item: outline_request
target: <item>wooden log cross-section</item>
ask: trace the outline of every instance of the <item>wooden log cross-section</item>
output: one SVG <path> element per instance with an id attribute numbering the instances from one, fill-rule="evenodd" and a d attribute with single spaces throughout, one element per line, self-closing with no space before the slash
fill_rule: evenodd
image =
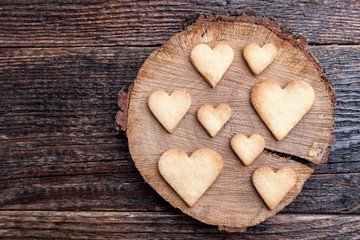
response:
<path id="1" fill-rule="evenodd" d="M 143 178 L 167 201 L 187 214 L 203 222 L 218 226 L 222 229 L 241 228 L 254 225 L 275 214 L 291 202 L 299 193 L 304 183 L 312 173 L 312 169 L 289 158 L 302 158 L 316 164 L 321 164 L 327 161 L 330 149 L 334 142 L 333 106 L 336 98 L 330 82 L 324 74 L 317 60 L 307 48 L 306 39 L 296 39 L 290 34 L 282 31 L 276 24 L 268 20 L 245 17 L 229 18 L 218 17 L 207 19 L 200 19 L 194 24 L 172 38 L 149 56 L 140 70 L 133 86 L 127 96 L 121 92 L 118 104 L 123 110 L 117 114 L 116 121 L 127 134 L 131 156 Z M 250 92 L 254 85 L 264 79 L 271 79 L 279 82 L 282 87 L 292 80 L 301 80 L 307 82 L 313 87 L 316 96 L 314 106 L 281 142 L 277 142 L 250 104 Z M 224 160 L 224 169 L 217 180 L 193 207 L 189 208 L 159 174 L 157 166 L 158 160 L 162 153 L 171 148 L 180 148 L 189 154 L 202 147 L 208 147 L 218 152 Z M 296 171 L 298 178 L 296 185 L 273 212 L 267 209 L 251 183 L 251 174 L 256 168 L 263 165 L 268 165 L 275 170 L 287 166 Z M 193 47 L 202 42 L 214 47 L 219 42 L 225 42 L 233 48 L 235 55 L 234 61 L 216 88 L 212 89 L 195 69 L 189 60 L 189 56 Z M 192 96 L 192 104 L 190 109 L 173 133 L 169 134 L 153 116 L 147 106 L 147 100 L 150 93 L 156 90 L 164 90 L 170 93 L 177 89 L 184 89 Z M 250 134 L 257 133 L 262 135 L 266 142 L 266 149 L 253 164 L 248 167 L 242 165 L 230 147 L 230 137 L 238 133 Z M 228 103 L 232 109 L 232 116 L 230 120 L 215 138 L 211 138 L 197 121 L 196 116 L 197 107 L 206 103 L 214 106 L 219 103 Z M 254 42 L 259 44 L 272 43 L 278 48 L 278 55 L 274 62 L 263 73 L 255 77 L 250 71 L 242 57 L 242 49 L 248 42 Z"/>

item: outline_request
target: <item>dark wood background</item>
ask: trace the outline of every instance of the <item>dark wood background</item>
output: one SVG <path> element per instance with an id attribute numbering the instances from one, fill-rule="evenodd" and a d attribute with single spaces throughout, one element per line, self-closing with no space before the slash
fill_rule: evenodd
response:
<path id="1" fill-rule="evenodd" d="M 55 1 L 31 1 L 1 0 L 0 5 L 0 233 L 1 238 L 109 239 L 141 239 L 154 238 L 177 239 L 277 239 L 281 238 L 330 239 L 360 239 L 360 19 L 360 1 L 307 0 L 295 2 L 287 1 L 244 1 L 240 0 L 184 1 Z M 114 127 L 114 117 L 118 109 L 116 101 L 118 91 L 133 82 L 140 67 L 148 55 L 173 35 L 183 30 L 185 26 L 195 21 L 200 14 L 211 15 L 235 15 L 266 16 L 295 30 L 293 34 L 305 36 L 328 77 L 332 80 L 338 99 L 335 109 L 335 134 L 337 138 L 328 162 L 322 166 L 305 163 L 316 169 L 296 200 L 277 215 L 243 233 L 228 233 L 201 223 L 183 214 L 172 207 L 144 182 L 129 156 L 125 134 L 117 132 Z"/>

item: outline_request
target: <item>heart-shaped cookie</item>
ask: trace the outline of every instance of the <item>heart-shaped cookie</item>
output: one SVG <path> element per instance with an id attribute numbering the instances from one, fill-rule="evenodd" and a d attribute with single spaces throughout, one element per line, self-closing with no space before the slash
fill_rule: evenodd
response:
<path id="1" fill-rule="evenodd" d="M 201 106 L 200 106 L 197 112 L 197 117 L 199 121 L 202 125 L 213 138 L 222 128 L 230 118 L 231 116 L 231 108 L 226 104 L 218 104 L 214 109 L 211 105 L 205 104 Z"/>
<path id="2" fill-rule="evenodd" d="M 241 134 L 236 134 L 238 135 L 234 135 L 231 139 L 231 146 L 234 151 L 243 163 L 246 166 L 250 165 L 264 149 L 265 145 L 265 141 L 263 137 L 259 134 L 255 134 L 251 135 L 248 139 L 245 135 Z"/>
<path id="3" fill-rule="evenodd" d="M 186 91 L 182 90 L 177 90 L 172 92 L 170 96 L 164 91 L 159 90 L 151 93 L 148 100 L 148 105 L 150 109 L 153 114 L 164 127 L 168 132 L 172 133 L 175 129 L 178 124 L 183 117 L 191 106 L 191 97 Z"/>
<path id="4" fill-rule="evenodd" d="M 234 53 L 232 49 L 229 45 L 222 43 L 218 43 L 212 50 L 208 45 L 204 44 L 200 44 L 194 47 L 191 52 L 190 57 L 191 61 L 194 66 L 198 71 L 206 80 L 213 89 L 218 83 L 231 64 L 234 58 Z"/>
<path id="5" fill-rule="evenodd" d="M 253 184 L 260 195 L 270 210 L 274 210 L 275 208 L 292 188 L 295 186 L 297 180 L 297 176 L 295 172 L 291 169 L 287 167 L 280 168 L 276 173 L 268 166 L 258 168 L 253 172 L 252 179 Z"/>
<path id="6" fill-rule="evenodd" d="M 269 43 L 265 44 L 261 47 L 258 44 L 254 43 L 249 43 L 244 47 L 243 52 L 243 56 L 250 69 L 254 75 L 258 75 L 276 58 L 277 54 L 277 49 L 274 45 Z"/>
<path id="7" fill-rule="evenodd" d="M 293 81 L 289 83 L 282 89 L 276 81 L 270 80 L 263 80 L 255 85 L 251 92 L 251 101 L 253 106 L 263 121 L 267 126 L 278 141 L 281 141 L 312 107 L 315 99 L 315 93 L 312 87 L 308 83 L 301 81 Z"/>
<path id="8" fill-rule="evenodd" d="M 207 148 L 201 148 L 192 153 L 190 157 L 183 151 L 179 149 L 171 149 L 165 152 L 160 158 L 158 164 L 159 170 L 162 176 L 187 204 L 188 206 L 192 207 L 218 177 L 222 170 L 223 166 L 223 162 L 221 156 L 216 152 Z"/>

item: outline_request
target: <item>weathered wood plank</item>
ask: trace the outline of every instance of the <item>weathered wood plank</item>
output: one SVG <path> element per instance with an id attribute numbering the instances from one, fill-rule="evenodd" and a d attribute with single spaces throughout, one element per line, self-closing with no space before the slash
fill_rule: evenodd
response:
<path id="1" fill-rule="evenodd" d="M 118 135 L 114 128 L 114 117 L 117 110 L 116 102 L 117 92 L 123 87 L 134 81 L 137 71 L 144 60 L 154 49 L 124 48 L 114 50 L 106 48 L 81 48 L 74 49 L 1 49 L 0 60 L 0 112 L 0 166 L 5 170 L 0 172 L 0 179 L 26 177 L 100 172 L 127 171 L 135 171 L 128 150 L 126 137 L 122 134 Z"/>
<path id="2" fill-rule="evenodd" d="M 111 1 L 60 1 L 60 3 L 51 2 L 15 0 L 17 1 L 2 1 L 0 5 L 0 46 L 71 46 L 140 45 L 161 45 L 173 35 L 183 30 L 184 26 L 194 21 L 200 14 L 211 15 L 230 15 L 234 16 L 243 14 L 272 17 L 275 21 L 295 29 L 295 33 L 305 35 L 311 43 L 360 43 L 360 3 L 354 0 L 340 1 L 336 0 L 324 1 L 268 1 L 220 0 L 206 1 L 194 0 L 189 2 L 177 1 L 121 1 L 117 2 Z"/>
<path id="3" fill-rule="evenodd" d="M 26 49 L 20 48 L 0 50 L 0 137 L 0 166 L 4 169 L 0 173 L 0 179 L 73 174 L 137 171 L 134 167 L 127 149 L 127 140 L 123 134 L 118 134 L 114 129 L 114 117 L 117 110 L 116 101 L 117 92 L 123 87 L 133 82 L 142 63 L 155 48 L 70 48 Z M 359 102 L 360 84 L 358 80 L 360 73 L 360 46 L 317 46 L 312 48 L 330 79 L 334 80 L 334 87 L 338 97 L 338 104 L 335 108 L 335 133 L 337 140 L 331 152 L 329 162 L 321 166 L 310 165 L 316 169 L 316 173 L 360 173 L 360 154 L 359 121 L 360 111 Z"/>
<path id="4" fill-rule="evenodd" d="M 125 135 L 117 134 L 113 127 L 117 91 L 133 81 L 142 62 L 155 48 L 74 48 L 52 49 L 23 49 L 1 49 L 0 60 L 0 72 L 1 94 L 0 137 L 1 179 L 11 179 L 1 182 L 1 209 L 33 209 L 86 210 L 90 209 L 123 210 L 131 209 L 140 211 L 173 209 L 142 181 L 129 156 Z M 339 96 L 338 103 L 335 110 L 336 118 L 336 134 L 340 145 L 336 144 L 331 154 L 329 163 L 317 168 L 316 173 L 350 173 L 359 172 L 359 139 L 355 127 L 359 125 L 357 114 L 359 110 L 357 95 L 360 88 L 357 79 L 359 75 L 359 46 L 318 46 L 313 48 L 330 79 L 334 80 L 334 87 Z M 356 184 L 359 180 L 358 175 L 349 175 L 329 176 L 312 176 L 301 194 L 284 212 L 326 213 L 330 212 L 359 213 L 358 201 L 359 191 Z"/>
<path id="5" fill-rule="evenodd" d="M 174 209 L 164 200 L 147 184 L 143 180 L 138 172 L 128 173 L 118 173 L 75 175 L 59 176 L 35 178 L 24 178 L 0 181 L 0 210 L 104 210 L 125 211 L 129 210 L 138 211 L 174 211 Z M 311 176 L 305 184 L 299 196 L 281 212 L 286 213 L 347 213 L 360 214 L 360 188 L 358 184 L 360 181 L 360 174 L 327 174 Z"/>
<path id="6" fill-rule="evenodd" d="M 327 174 L 325 175 L 319 175 L 311 176 L 309 180 L 305 183 L 301 193 L 298 198 L 285 208 L 282 212 L 295 213 L 307 213 L 311 214 L 316 213 L 360 213 L 360 188 L 358 184 L 360 180 L 360 174 Z"/>
<path id="7" fill-rule="evenodd" d="M 120 211 L 124 210 L 143 211 L 159 211 L 172 209 L 150 186 L 143 181 L 139 173 L 134 172 L 132 173 L 118 173 L 75 175 L 34 178 L 24 178 L 0 181 L 0 209 L 7 209 L 18 210 L 23 209 L 30 210 L 34 209 L 43 210 L 80 210 L 84 211 L 91 210 L 113 210 Z"/>
<path id="8" fill-rule="evenodd" d="M 333 147 L 327 164 L 320 166 L 310 165 L 315 169 L 315 173 L 326 173 L 349 172 L 360 172 L 360 98 L 360 83 L 359 79 L 360 73 L 360 46 L 336 46 L 322 46 L 310 47 L 323 67 L 326 74 L 333 82 L 333 87 L 338 98 L 334 113 L 335 125 L 334 133 L 336 137 L 336 142 Z"/>
<path id="9" fill-rule="evenodd" d="M 2 237 L 15 238 L 26 238 L 31 237 L 39 239 L 45 238 L 50 239 L 143 239 L 188 239 L 191 235 L 191 239 L 266 239 L 288 239 L 293 238 L 300 239 L 358 239 L 360 232 L 360 216 L 356 215 L 349 216 L 337 215 L 290 215 L 279 214 L 269 219 L 263 223 L 247 229 L 247 231 L 240 233 L 227 233 L 223 231 L 219 231 L 216 227 L 203 224 L 183 214 L 164 212 L 160 213 L 146 212 L 79 212 L 59 211 L 0 211 L 0 234 Z"/>

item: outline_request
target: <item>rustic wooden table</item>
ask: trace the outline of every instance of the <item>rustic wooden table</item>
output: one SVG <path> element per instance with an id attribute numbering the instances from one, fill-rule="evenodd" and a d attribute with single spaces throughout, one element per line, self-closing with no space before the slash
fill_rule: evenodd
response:
<path id="1" fill-rule="evenodd" d="M 339 1 L 246 1 L 238 0 L 188 1 L 62 1 L 55 2 L 3 0 L 0 4 L 0 162 L 0 238 L 39 238 L 142 239 L 155 238 L 178 239 L 260 239 L 300 238 L 309 239 L 360 239 L 360 13 L 360 2 L 355 0 Z M 118 109 L 116 101 L 118 91 L 133 82 L 140 67 L 148 55 L 172 36 L 194 21 L 200 14 L 211 15 L 234 15 L 268 16 L 278 23 L 294 28 L 294 33 L 305 36 L 328 77 L 332 80 L 338 99 L 335 108 L 335 134 L 337 139 L 326 165 L 318 166 L 299 159 L 315 170 L 296 200 L 274 217 L 241 233 L 228 233 L 194 220 L 172 207 L 144 182 L 134 165 L 129 154 L 125 135 L 114 130 L 114 116 Z"/>

